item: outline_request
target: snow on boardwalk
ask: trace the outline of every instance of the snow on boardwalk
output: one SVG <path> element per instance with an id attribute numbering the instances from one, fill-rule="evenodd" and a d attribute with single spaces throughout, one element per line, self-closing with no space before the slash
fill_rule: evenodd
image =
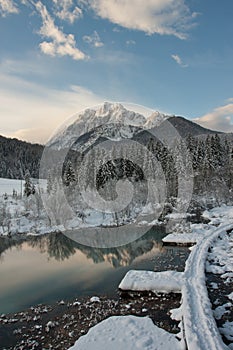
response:
<path id="1" fill-rule="evenodd" d="M 152 271 L 144 271 L 130 270 L 125 276 L 119 285 L 119 289 L 123 290 L 140 291 L 151 291 L 155 292 L 168 293 L 172 292 L 177 293 L 181 293 L 181 288 L 183 284 L 183 272 L 171 271 L 156 272 Z"/>
<path id="2" fill-rule="evenodd" d="M 133 350 L 181 350 L 180 343 L 176 338 L 174 334 L 171 334 L 153 324 L 152 320 L 147 317 L 125 316 L 115 316 L 107 319 L 98 324 L 94 327 L 90 329 L 88 333 L 84 336 L 80 337 L 73 347 L 68 350 L 101 350 L 105 349 L 118 350 L 124 350 L 122 349 Z"/>
<path id="3" fill-rule="evenodd" d="M 216 240 L 222 235 L 226 235 L 226 231 L 233 229 L 233 222 L 226 225 L 222 225 L 217 229 L 205 233 L 194 248 L 191 253 L 186 263 L 185 272 L 181 273 L 174 271 L 155 272 L 151 271 L 129 271 L 118 287 L 123 290 L 146 291 L 171 292 L 177 292 L 181 290 L 182 294 L 182 300 L 181 311 L 186 342 L 188 350 L 229 350 L 229 347 L 224 344 L 215 320 L 213 314 L 212 306 L 209 299 L 206 284 L 205 268 L 209 248 L 214 245 Z"/>
<path id="4" fill-rule="evenodd" d="M 186 263 L 186 266 L 184 274 L 184 284 L 182 288 L 182 308 L 184 328 L 188 350 L 230 350 L 223 342 L 215 321 L 213 315 L 212 307 L 209 299 L 205 281 L 205 265 L 209 247 L 214 244 L 215 240 L 222 234 L 226 234 L 226 231 L 233 228 L 233 223 L 220 227 L 207 235 L 200 241 L 198 243 L 192 251 Z"/>

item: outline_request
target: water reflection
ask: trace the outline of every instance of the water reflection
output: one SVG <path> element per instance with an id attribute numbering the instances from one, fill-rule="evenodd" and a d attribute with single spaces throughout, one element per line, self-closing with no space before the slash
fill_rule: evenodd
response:
<path id="1" fill-rule="evenodd" d="M 0 314 L 19 311 L 39 303 L 53 303 L 59 300 L 88 295 L 101 295 L 105 294 L 111 296 L 115 295 L 120 281 L 129 269 L 143 269 L 156 270 L 170 267 L 169 264 L 178 264 L 181 257 L 179 250 L 170 251 L 162 245 L 161 239 L 166 235 L 162 227 L 152 229 L 139 239 L 124 246 L 113 248 L 93 248 L 79 244 L 61 233 L 53 233 L 42 236 L 32 236 L 28 237 L 18 236 L 0 238 Z"/>
<path id="2" fill-rule="evenodd" d="M 70 257 L 76 253 L 76 247 L 73 241 L 68 238 L 61 233 L 51 233 L 51 234 L 40 236 L 32 236 L 28 242 L 28 245 L 33 248 L 37 248 L 41 253 L 46 253 L 49 259 L 53 258 L 58 261 L 63 261 L 70 258 Z"/>
<path id="3" fill-rule="evenodd" d="M 92 260 L 96 264 L 106 261 L 110 263 L 115 268 L 130 265 L 134 260 L 136 258 L 157 248 L 159 251 L 163 249 L 161 239 L 164 237 L 165 233 L 163 228 L 159 227 L 159 228 L 148 231 L 146 235 L 135 241 L 124 246 L 113 248 L 94 248 L 82 245 L 72 240 L 61 233 L 53 233 L 41 236 L 18 237 L 18 236 L 11 238 L 6 238 L 0 237 L 0 257 L 3 262 L 4 252 L 12 247 L 16 247 L 20 248 L 24 242 L 27 242 L 28 246 L 37 249 L 42 254 L 46 252 L 48 259 L 54 259 L 58 261 L 63 261 L 70 258 L 72 256 L 78 251 L 82 252 L 87 258 Z"/>

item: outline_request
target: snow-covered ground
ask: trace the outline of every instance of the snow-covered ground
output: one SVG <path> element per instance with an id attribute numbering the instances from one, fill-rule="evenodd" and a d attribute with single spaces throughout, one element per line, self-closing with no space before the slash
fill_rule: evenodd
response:
<path id="1" fill-rule="evenodd" d="M 3 194 L 12 195 L 14 189 L 16 191 L 18 195 L 19 195 L 23 194 L 24 184 L 25 181 L 23 180 L 10 179 L 0 178 L 0 196 L 5 195 Z"/>
<path id="2" fill-rule="evenodd" d="M 58 231 L 62 231 L 99 226 L 112 226 L 116 225 L 116 219 L 112 213 L 103 213 L 89 208 L 77 207 L 73 217 L 65 221 L 65 226 L 62 218 L 66 215 L 61 204 L 65 197 L 61 195 L 61 201 L 59 201 L 59 196 L 51 194 L 50 197 L 45 200 L 47 204 L 47 211 L 46 211 L 39 195 L 27 197 L 21 196 L 21 194 L 24 190 L 24 181 L 7 179 L 0 179 L 0 234 L 28 233 L 41 234 Z M 186 228 L 179 230 L 180 233 L 173 233 L 165 237 L 163 241 L 169 243 L 195 243 L 215 227 L 225 220 L 233 219 L 233 207 L 224 206 L 207 211 L 203 214 L 205 218 L 211 220 L 209 224 L 192 224 L 188 233 Z M 150 226 L 161 224 L 157 219 L 153 219 L 152 214 L 158 211 L 157 205 L 153 205 L 149 203 L 144 207 L 137 225 L 139 226 Z M 166 216 L 165 221 L 171 219 L 181 219 L 187 217 L 188 214 L 173 213 Z M 42 186 L 43 196 L 46 196 L 46 180 L 40 182 L 40 189 Z M 138 215 L 139 208 L 133 207 L 131 214 L 131 220 Z M 47 212 L 48 208 L 52 214 L 56 213 L 56 220 L 52 221 Z M 33 180 L 38 193 L 38 180 Z M 13 190 L 17 191 L 17 196 L 12 198 Z M 124 224 L 118 217 L 118 224 Z M 60 223 L 56 222 L 61 219 Z"/>
<path id="3" fill-rule="evenodd" d="M 220 275 L 227 286 L 232 285 L 233 277 L 233 234 L 225 232 L 233 228 L 233 207 L 224 205 L 204 212 L 203 216 L 211 221 L 207 224 L 191 224 L 188 233 L 184 225 L 183 233 L 174 233 L 165 237 L 164 242 L 189 243 L 197 243 L 194 247 L 186 264 L 185 273 L 178 273 L 174 271 L 154 273 L 143 271 L 135 271 L 128 273 L 120 285 L 120 289 L 147 290 L 163 292 L 182 292 L 182 304 L 179 310 L 173 310 L 172 317 L 180 321 L 181 328 L 184 327 L 186 341 L 189 350 L 216 350 L 233 349 L 233 320 L 227 320 L 219 330 L 216 325 L 215 319 L 219 320 L 226 315 L 228 307 L 232 305 L 233 291 L 228 295 L 228 304 L 218 305 L 214 311 L 208 296 L 205 272 L 209 272 Z M 160 338 L 161 342 L 158 348 L 159 350 L 183 347 L 183 343 L 176 340 L 174 336 L 163 333 L 160 329 L 156 328 L 149 319 L 119 318 L 109 319 L 96 326 L 85 337 L 81 337 L 72 349 L 101 349 L 105 346 L 118 349 L 122 347 L 130 349 L 139 349 L 144 350 L 155 349 Z M 0 199 L 0 234 L 17 233 L 35 233 L 39 234 L 64 229 L 53 224 L 49 219 L 38 196 L 31 196 L 27 198 L 12 198 L 13 189 L 21 194 L 21 181 L 0 179 L 0 191 L 2 195 Z M 84 228 L 104 223 L 112 224 L 111 217 L 100 218 L 96 213 L 86 211 L 83 218 L 78 218 L 74 224 Z M 227 347 L 223 342 L 220 333 L 224 335 L 231 344 Z M 127 335 L 122 331 L 127 327 L 133 331 L 131 333 L 127 331 Z M 144 220 L 142 225 L 148 225 L 148 221 Z M 213 284 L 213 289 L 218 287 Z M 9 194 L 6 199 L 5 193 Z M 69 222 L 71 227 L 73 223 Z M 138 333 L 140 337 L 136 338 Z"/>
<path id="4" fill-rule="evenodd" d="M 125 316 L 115 316 L 107 319 L 98 324 L 94 327 L 90 329 L 87 335 L 80 337 L 74 346 L 68 350 L 101 350 L 106 349 L 117 350 L 121 350 L 125 349 L 130 350 L 181 350 L 180 343 L 176 338 L 175 335 L 169 333 L 153 324 L 152 320 L 147 317 Z"/>
<path id="5" fill-rule="evenodd" d="M 205 274 L 206 270 L 206 263 L 209 249 L 217 243 L 223 237 L 227 235 L 226 231 L 233 228 L 233 221 L 232 221 L 210 232 L 200 241 L 198 243 L 192 251 L 186 263 L 185 274 L 184 278 L 185 282 L 182 291 L 182 310 L 185 333 L 188 349 L 193 350 L 215 350 L 226 349 L 228 348 L 223 342 L 216 324 L 213 313 L 211 304 L 208 295 L 206 284 L 206 278 Z M 227 256 L 225 260 L 229 260 Z"/>
<path id="6" fill-rule="evenodd" d="M 190 224 L 190 232 L 186 232 L 176 233 L 172 233 L 163 238 L 163 243 L 194 244 L 200 240 L 215 229 L 218 225 L 229 222 L 233 221 L 233 206 L 222 205 L 222 206 L 214 208 L 210 210 L 205 210 L 203 214 L 202 213 L 202 217 L 211 221 L 207 224 Z"/>
<path id="7" fill-rule="evenodd" d="M 2 196 L 6 194 L 10 196 L 13 194 L 13 191 L 16 191 L 18 196 L 22 196 L 23 194 L 25 181 L 24 180 L 12 179 L 0 178 L 0 196 Z M 46 189 L 47 181 L 45 180 L 40 180 L 40 188 L 43 188 L 45 191 Z M 38 185 L 38 179 L 32 179 L 33 184 L 37 187 Z"/>
<path id="8" fill-rule="evenodd" d="M 230 342 L 232 342 L 228 347 L 233 350 L 233 320 L 230 321 L 226 319 L 227 315 L 231 312 L 229 310 L 233 308 L 233 232 L 231 232 L 227 235 L 224 233 L 208 253 L 205 267 L 206 271 L 220 276 L 223 282 L 227 289 L 231 288 L 232 292 L 225 296 L 228 298 L 228 302 L 222 304 L 219 298 L 215 301 L 218 306 L 214 309 L 213 313 L 216 320 L 225 320 L 221 328 L 220 326 L 220 333 Z M 212 287 L 214 290 L 219 288 L 217 284 L 213 282 Z"/>
<path id="9" fill-rule="evenodd" d="M 175 271 L 164 271 L 160 272 L 148 271 L 143 271 L 131 270 L 126 274 L 124 278 L 119 285 L 119 289 L 123 290 L 142 291 L 150 291 L 164 293 L 168 293 L 172 292 L 177 293 L 181 293 L 181 289 L 183 284 L 183 273 Z"/>
<path id="10" fill-rule="evenodd" d="M 233 207 L 222 206 L 205 212 L 205 217 L 211 220 L 209 224 L 191 225 L 192 232 L 188 235 L 195 237 L 189 241 L 197 244 L 193 249 L 186 263 L 185 272 L 181 273 L 174 271 L 155 272 L 151 271 L 129 271 L 119 285 L 120 289 L 125 290 L 163 292 L 172 292 L 182 290 L 182 303 L 179 309 L 171 310 L 171 317 L 180 322 L 180 328 L 181 342 L 173 334 L 171 339 L 166 331 L 165 334 L 148 319 L 139 319 L 133 316 L 109 318 L 91 329 L 88 334 L 80 338 L 70 350 L 103 349 L 103 347 L 118 349 L 122 348 L 148 350 L 156 349 L 165 350 L 173 348 L 185 349 L 185 344 L 189 350 L 222 350 L 233 349 L 233 321 L 226 321 L 219 330 L 214 319 L 221 319 L 227 312 L 227 307 L 232 306 L 233 296 L 233 290 L 228 296 L 229 302 L 224 305 L 218 306 L 214 311 L 209 299 L 206 283 L 206 271 L 221 275 L 227 285 L 232 284 L 233 278 L 233 231 Z M 177 237 L 178 243 L 187 242 L 187 234 L 177 234 L 172 236 L 173 243 Z M 221 333 L 231 342 L 228 347 L 222 340 Z M 212 288 L 217 288 L 213 282 Z"/>
<path id="11" fill-rule="evenodd" d="M 32 181 L 35 186 L 36 194 L 28 197 L 24 197 L 24 181 L 7 179 L 0 179 L 0 234 L 4 235 L 20 233 L 29 234 L 42 234 L 59 231 L 63 232 L 69 230 L 71 230 L 94 227 L 112 227 L 135 221 L 133 220 L 141 210 L 138 206 L 131 206 L 129 217 L 116 217 L 115 213 L 102 212 L 91 208 L 85 207 L 83 199 L 80 193 L 75 194 L 75 204 L 70 206 L 63 204 L 70 201 L 66 198 L 65 189 L 59 183 L 56 192 L 48 194 L 46 189 L 47 185 L 46 180 L 40 180 L 40 185 L 38 185 L 38 180 L 32 179 Z M 159 223 L 156 218 L 151 222 L 152 214 L 159 210 L 158 205 L 153 205 L 150 203 L 143 207 L 143 212 L 141 212 L 141 218 L 149 216 L 150 220 L 145 222 L 141 221 L 137 226 L 152 226 Z"/>
<path id="12" fill-rule="evenodd" d="M 207 225 L 193 225 L 193 233 L 189 233 L 190 237 L 194 234 L 194 240 L 189 242 L 198 242 L 192 251 L 186 263 L 185 272 L 180 274 L 181 279 L 177 278 L 176 271 L 168 271 L 167 276 L 165 272 L 133 271 L 129 271 L 118 287 L 122 289 L 131 290 L 146 290 L 157 291 L 162 284 L 163 291 L 172 292 L 171 283 L 179 281 L 182 294 L 182 304 L 179 310 L 172 310 L 172 317 L 180 321 L 184 328 L 185 338 L 186 343 L 189 350 L 218 350 L 233 349 L 233 321 L 226 321 L 220 329 L 217 328 L 215 318 L 220 320 L 227 312 L 227 308 L 232 307 L 233 292 L 228 295 L 229 301 L 227 304 L 217 307 L 213 313 L 213 308 L 210 302 L 206 285 L 206 278 L 205 273 L 210 272 L 221 275 L 226 284 L 232 284 L 233 278 L 233 232 L 229 230 L 233 229 L 233 211 L 231 207 L 224 206 L 204 213 L 205 217 L 212 219 L 207 230 Z M 187 243 L 187 234 L 178 234 L 172 236 L 172 242 L 175 242 L 175 237 L 180 244 L 184 235 L 183 242 Z M 222 340 L 220 333 L 224 335 L 228 340 L 232 342 L 228 347 Z M 220 223 L 219 227 L 216 230 L 216 219 Z M 196 235 L 200 235 L 197 240 Z M 198 229 L 198 233 L 194 230 Z"/>

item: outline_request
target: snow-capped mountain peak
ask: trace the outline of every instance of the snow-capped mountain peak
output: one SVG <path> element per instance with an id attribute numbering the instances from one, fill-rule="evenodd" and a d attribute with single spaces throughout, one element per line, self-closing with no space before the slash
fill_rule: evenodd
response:
<path id="1" fill-rule="evenodd" d="M 126 109 L 122 104 L 118 103 L 114 103 L 104 102 L 103 104 L 92 109 L 89 108 L 78 114 L 73 117 L 75 121 L 60 133 L 56 135 L 49 141 L 48 145 L 52 146 L 59 149 L 69 147 L 81 136 L 100 126 L 109 124 L 113 127 L 117 124 L 122 126 L 122 128 L 126 126 L 130 126 L 147 129 L 157 126 L 165 119 L 169 117 L 159 112 L 154 112 L 147 119 L 144 115 L 134 111 Z"/>
<path id="2" fill-rule="evenodd" d="M 169 116 L 164 114 L 157 111 L 155 111 L 148 117 L 145 124 L 144 123 L 144 128 L 149 129 L 158 126 L 165 120 L 171 116 Z"/>

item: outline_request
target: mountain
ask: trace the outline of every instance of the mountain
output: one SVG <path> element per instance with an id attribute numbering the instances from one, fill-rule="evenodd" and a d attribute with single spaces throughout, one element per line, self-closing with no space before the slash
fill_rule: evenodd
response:
<path id="1" fill-rule="evenodd" d="M 72 150 L 77 150 L 81 152 L 85 151 L 86 149 L 94 146 L 99 143 L 107 140 L 118 141 L 125 139 L 132 139 L 136 135 L 142 131 L 142 129 L 136 126 L 120 124 L 110 123 L 105 125 L 101 125 L 82 135 L 78 138 L 74 136 L 71 142 L 67 139 L 66 139 L 65 143 L 67 147 L 71 146 Z"/>
<path id="2" fill-rule="evenodd" d="M 106 102 L 97 109 L 87 109 L 74 117 L 75 121 L 70 125 L 52 138 L 48 144 L 51 148 L 58 150 L 67 148 L 83 152 L 88 148 L 106 140 L 111 140 L 118 141 L 124 139 L 132 139 L 146 144 L 150 137 L 161 132 L 165 126 L 168 130 L 172 125 L 180 135 L 185 138 L 189 135 L 196 136 L 211 134 L 220 133 L 212 130 L 206 129 L 199 125 L 180 116 L 171 116 L 163 114 L 157 111 L 153 113 L 147 118 L 141 114 L 128 110 L 119 103 L 110 103 Z M 162 131 L 166 133 L 167 130 Z"/>
<path id="3" fill-rule="evenodd" d="M 185 138 L 186 137 L 189 135 L 196 136 L 211 134 L 216 134 L 216 133 L 220 134 L 224 134 L 221 132 L 208 129 L 207 129 L 195 123 L 180 116 L 171 116 L 173 117 L 169 117 L 168 120 L 176 129 L 180 135 L 180 136 Z"/>
<path id="4" fill-rule="evenodd" d="M 165 120 L 170 118 L 170 116 L 163 114 L 157 111 L 155 111 L 148 117 L 144 125 L 142 126 L 146 129 L 150 129 L 156 127 L 157 127 Z"/>
<path id="5" fill-rule="evenodd" d="M 93 130 L 96 130 L 98 134 L 107 139 L 128 138 L 132 138 L 134 134 L 138 132 L 138 128 L 147 129 L 158 126 L 161 122 L 170 117 L 158 112 L 153 112 L 148 119 L 143 115 L 133 111 L 127 110 L 125 107 L 118 103 L 110 103 L 106 102 L 97 109 L 87 109 L 74 117 L 76 121 L 59 133 L 49 141 L 48 145 L 55 149 L 70 148 L 79 137 Z"/>
<path id="6" fill-rule="evenodd" d="M 189 135 L 197 137 L 217 133 L 223 138 L 227 137 L 231 142 L 233 139 L 233 134 L 226 134 L 207 129 L 191 121 L 179 116 L 169 116 L 158 112 L 154 112 L 147 118 L 141 114 L 127 109 L 119 103 L 106 103 L 95 109 L 87 109 L 74 117 L 75 121 L 52 138 L 48 144 L 55 152 L 67 148 L 82 152 L 95 145 L 106 140 L 111 140 L 118 141 L 124 139 L 131 139 L 146 144 L 153 134 L 159 134 L 161 128 L 169 123 L 174 126 L 178 133 L 185 138 Z M 32 177 L 38 177 L 40 161 L 44 148 L 44 146 L 37 144 L 33 144 L 15 139 L 12 139 L 0 136 L 0 177 L 20 179 L 24 177 L 28 169 Z"/>

